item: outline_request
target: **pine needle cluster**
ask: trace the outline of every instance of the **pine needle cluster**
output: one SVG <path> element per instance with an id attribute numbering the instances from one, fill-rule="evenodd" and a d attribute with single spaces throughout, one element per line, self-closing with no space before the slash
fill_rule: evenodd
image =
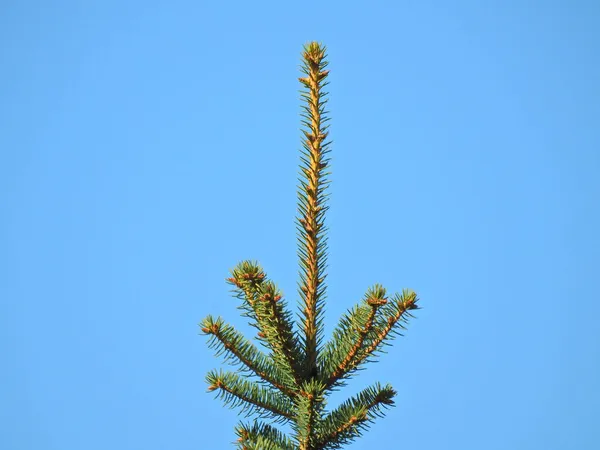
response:
<path id="1" fill-rule="evenodd" d="M 327 242 L 325 220 L 328 180 L 329 155 L 331 143 L 328 139 L 327 94 L 324 90 L 328 75 L 325 46 L 312 42 L 304 46 L 301 83 L 303 104 L 302 121 L 303 129 L 297 223 L 300 270 L 299 290 L 300 302 L 299 320 L 294 320 L 282 293 L 255 261 L 244 261 L 236 266 L 227 280 L 240 302 L 240 309 L 256 330 L 259 347 L 222 319 L 209 316 L 200 323 L 202 333 L 209 336 L 209 345 L 238 369 L 234 372 L 212 371 L 206 377 L 210 391 L 214 391 L 228 404 L 256 417 L 252 423 L 240 423 L 236 428 L 237 448 L 244 450 L 325 450 L 341 448 L 361 435 L 376 418 L 382 416 L 386 408 L 394 404 L 395 390 L 389 385 L 374 384 L 334 408 L 328 408 L 327 401 L 331 393 L 343 386 L 367 362 L 373 361 L 394 336 L 400 334 L 412 311 L 418 308 L 416 293 L 407 290 L 389 297 L 381 285 L 370 287 L 360 303 L 343 315 L 329 340 L 324 343 L 323 330 L 323 316 L 326 285 Z M 292 432 L 286 434 L 276 427 L 285 423 Z"/>

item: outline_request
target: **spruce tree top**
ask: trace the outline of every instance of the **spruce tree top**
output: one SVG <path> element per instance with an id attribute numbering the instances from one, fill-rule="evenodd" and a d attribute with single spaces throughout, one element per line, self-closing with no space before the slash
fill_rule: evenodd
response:
<path id="1" fill-rule="evenodd" d="M 225 402 L 261 419 L 250 423 L 240 423 L 236 429 L 238 449 L 247 450 L 315 450 L 338 449 L 357 438 L 392 402 L 396 393 L 390 385 L 375 384 L 334 408 L 328 408 L 327 401 L 333 391 L 343 386 L 366 362 L 374 360 L 390 340 L 402 330 L 412 311 L 418 308 L 416 293 L 406 290 L 389 298 L 381 285 L 375 285 L 368 290 L 361 302 L 342 316 L 329 341 L 323 343 L 323 319 L 327 253 L 325 221 L 330 143 L 328 133 L 325 86 L 328 75 L 325 46 L 312 42 L 304 46 L 301 83 L 303 104 L 302 120 L 303 130 L 297 224 L 300 267 L 299 293 L 300 297 L 300 321 L 294 321 L 281 292 L 256 262 L 244 261 L 235 266 L 227 280 L 233 288 L 243 314 L 258 331 L 256 339 L 262 348 L 258 347 L 221 318 L 206 317 L 200 324 L 202 332 L 210 337 L 209 344 L 238 369 L 234 372 L 212 371 L 206 377 L 210 391 L 216 391 Z M 276 427 L 277 423 L 288 424 L 289 433 L 284 433 Z"/>

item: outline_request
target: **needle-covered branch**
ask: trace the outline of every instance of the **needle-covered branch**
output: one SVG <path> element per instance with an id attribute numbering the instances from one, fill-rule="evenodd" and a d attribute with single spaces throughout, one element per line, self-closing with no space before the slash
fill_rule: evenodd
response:
<path id="1" fill-rule="evenodd" d="M 375 355 L 387 341 L 391 339 L 394 333 L 410 315 L 409 311 L 416 308 L 416 295 L 407 291 L 400 296 L 394 297 L 391 301 L 386 298 L 386 291 L 381 285 L 376 285 L 367 292 L 361 303 L 343 316 L 333 333 L 333 337 L 324 347 L 320 361 L 322 368 L 321 378 L 328 389 L 345 385 L 344 381 L 360 369 L 361 365 Z"/>
<path id="2" fill-rule="evenodd" d="M 378 318 L 372 332 L 367 336 L 368 340 L 368 344 L 357 356 L 354 365 L 358 366 L 367 361 L 373 360 L 370 358 L 377 353 L 383 352 L 382 347 L 388 344 L 395 337 L 402 334 L 400 330 L 404 330 L 409 318 L 413 318 L 411 311 L 419 309 L 417 296 L 415 292 L 405 289 L 401 294 L 397 294 L 381 308 L 381 313 Z"/>
<path id="3" fill-rule="evenodd" d="M 270 425 L 259 422 L 255 422 L 251 425 L 240 423 L 235 429 L 238 439 L 236 443 L 239 450 L 296 450 L 295 443 L 283 433 L 277 429 Z"/>
<path id="4" fill-rule="evenodd" d="M 237 297 L 242 299 L 242 308 L 253 321 L 251 325 L 259 330 L 257 337 L 259 341 L 272 351 L 273 360 L 278 367 L 293 379 L 296 387 L 302 383 L 302 370 L 301 366 L 302 354 L 297 336 L 293 328 L 293 320 L 280 291 L 275 284 L 267 279 L 266 275 L 258 264 L 248 261 L 243 261 L 233 270 L 228 282 L 234 285 Z"/>
<path id="5" fill-rule="evenodd" d="M 243 378 L 236 373 L 219 371 L 211 371 L 206 375 L 206 380 L 209 385 L 208 389 L 210 392 L 218 390 L 218 396 L 224 400 L 224 402 L 234 407 L 241 406 L 242 410 L 248 414 L 256 413 L 260 417 L 269 418 L 273 418 L 279 421 L 292 420 L 293 416 L 292 412 L 294 406 L 291 400 L 273 389 L 266 387 Z"/>
<path id="6" fill-rule="evenodd" d="M 253 261 L 246 260 L 239 263 L 230 272 L 231 276 L 225 280 L 235 288 L 233 290 L 235 297 L 241 300 L 241 304 L 238 308 L 244 311 L 243 317 L 247 317 L 251 320 L 250 324 L 259 329 L 258 320 L 256 316 L 255 305 L 257 294 L 262 286 L 267 280 L 267 276 L 259 264 Z"/>
<path id="7" fill-rule="evenodd" d="M 363 431 L 367 429 L 376 417 L 382 417 L 384 408 L 394 405 L 393 397 L 397 394 L 390 385 L 383 386 L 377 384 L 362 391 L 357 395 L 346 401 L 326 416 L 320 425 L 319 435 L 315 448 L 321 450 L 337 449 L 359 437 Z"/>
<path id="8" fill-rule="evenodd" d="M 230 325 L 225 323 L 221 317 L 215 319 L 210 315 L 199 324 L 203 333 L 211 336 L 208 346 L 217 350 L 217 356 L 225 354 L 225 361 L 239 366 L 242 371 L 249 372 L 269 384 L 276 388 L 289 397 L 294 397 L 294 381 L 287 372 L 281 370 L 275 365 L 271 361 L 266 355 L 255 346 L 238 331 Z"/>
<path id="9" fill-rule="evenodd" d="M 308 376 L 315 376 L 317 369 L 317 357 L 322 331 L 321 317 L 325 295 L 325 271 L 327 255 L 325 216 L 326 189 L 329 183 L 326 179 L 329 160 L 326 156 L 329 151 L 330 142 L 325 142 L 328 135 L 326 123 L 326 93 L 322 90 L 325 85 L 328 74 L 325 48 L 314 42 L 304 47 L 302 72 L 306 76 L 299 78 L 304 90 L 301 95 L 305 102 L 302 113 L 304 129 L 303 149 L 301 157 L 300 183 L 298 193 L 298 208 L 299 216 L 297 221 L 300 267 L 300 280 L 299 287 L 302 321 L 301 327 L 304 334 L 305 353 L 306 359 L 305 369 Z"/>
<path id="10" fill-rule="evenodd" d="M 341 376 L 347 374 L 347 369 L 362 347 L 365 338 L 372 329 L 377 311 L 386 301 L 384 289 L 377 285 L 367 292 L 362 302 L 342 316 L 338 325 L 334 330 L 332 339 L 326 343 L 320 355 L 319 363 L 322 368 L 321 378 L 327 387 L 333 386 L 339 380 L 338 386 L 342 384 Z"/>

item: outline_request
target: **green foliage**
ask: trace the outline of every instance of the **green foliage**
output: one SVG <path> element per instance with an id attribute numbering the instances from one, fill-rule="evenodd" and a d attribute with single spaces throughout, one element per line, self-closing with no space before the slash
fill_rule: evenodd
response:
<path id="1" fill-rule="evenodd" d="M 332 392 L 340 388 L 369 361 L 374 361 L 395 336 L 401 333 L 412 311 L 418 309 L 416 293 L 407 290 L 389 297 L 382 286 L 376 285 L 369 289 L 361 302 L 342 316 L 329 341 L 323 342 L 323 313 L 325 304 L 327 244 L 325 221 L 330 143 L 327 139 L 326 93 L 321 90 L 327 83 L 325 47 L 313 41 L 304 47 L 301 84 L 305 87 L 301 95 L 304 100 L 302 119 L 304 137 L 301 158 L 297 224 L 298 234 L 300 320 L 295 321 L 280 291 L 256 261 L 243 261 L 236 266 L 227 280 L 233 287 L 234 296 L 240 301 L 239 309 L 257 331 L 256 338 L 267 354 L 221 318 L 207 317 L 200 323 L 202 333 L 209 336 L 209 343 L 236 371 L 211 371 L 206 378 L 210 391 L 215 391 L 227 405 L 241 408 L 242 412 L 271 422 L 255 421 L 252 425 L 240 423 L 236 429 L 238 449 L 247 450 L 324 450 L 341 448 L 361 435 L 377 417 L 381 417 L 387 407 L 392 406 L 396 393 L 391 386 L 375 384 L 333 409 L 328 408 L 327 401 Z M 292 432 L 291 437 L 274 427 L 273 423 L 288 424 Z"/>

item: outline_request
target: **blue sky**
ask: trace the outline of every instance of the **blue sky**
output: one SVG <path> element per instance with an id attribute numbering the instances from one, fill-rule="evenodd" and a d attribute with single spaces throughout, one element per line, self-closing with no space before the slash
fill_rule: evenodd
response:
<path id="1" fill-rule="evenodd" d="M 206 314 L 221 315 L 242 330 L 248 330 L 224 281 L 229 269 L 242 259 L 258 259 L 296 305 L 295 195 L 300 135 L 298 66 L 302 44 L 313 39 L 328 45 L 333 148 L 327 329 L 377 281 L 392 290 L 416 289 L 423 309 L 385 356 L 353 380 L 348 395 L 377 380 L 392 383 L 398 391 L 397 406 L 349 449 L 396 448 L 415 450 L 590 450 L 600 448 L 599 240 L 600 152 L 600 4 L 593 1 L 538 1 L 202 2 L 131 1 L 5 1 L 0 9 L 0 215 L 0 344 L 4 362 L 0 374 L 0 448 L 11 450 L 185 450 L 230 448 L 238 415 L 205 392 L 204 373 L 220 365 L 196 326 Z"/>

